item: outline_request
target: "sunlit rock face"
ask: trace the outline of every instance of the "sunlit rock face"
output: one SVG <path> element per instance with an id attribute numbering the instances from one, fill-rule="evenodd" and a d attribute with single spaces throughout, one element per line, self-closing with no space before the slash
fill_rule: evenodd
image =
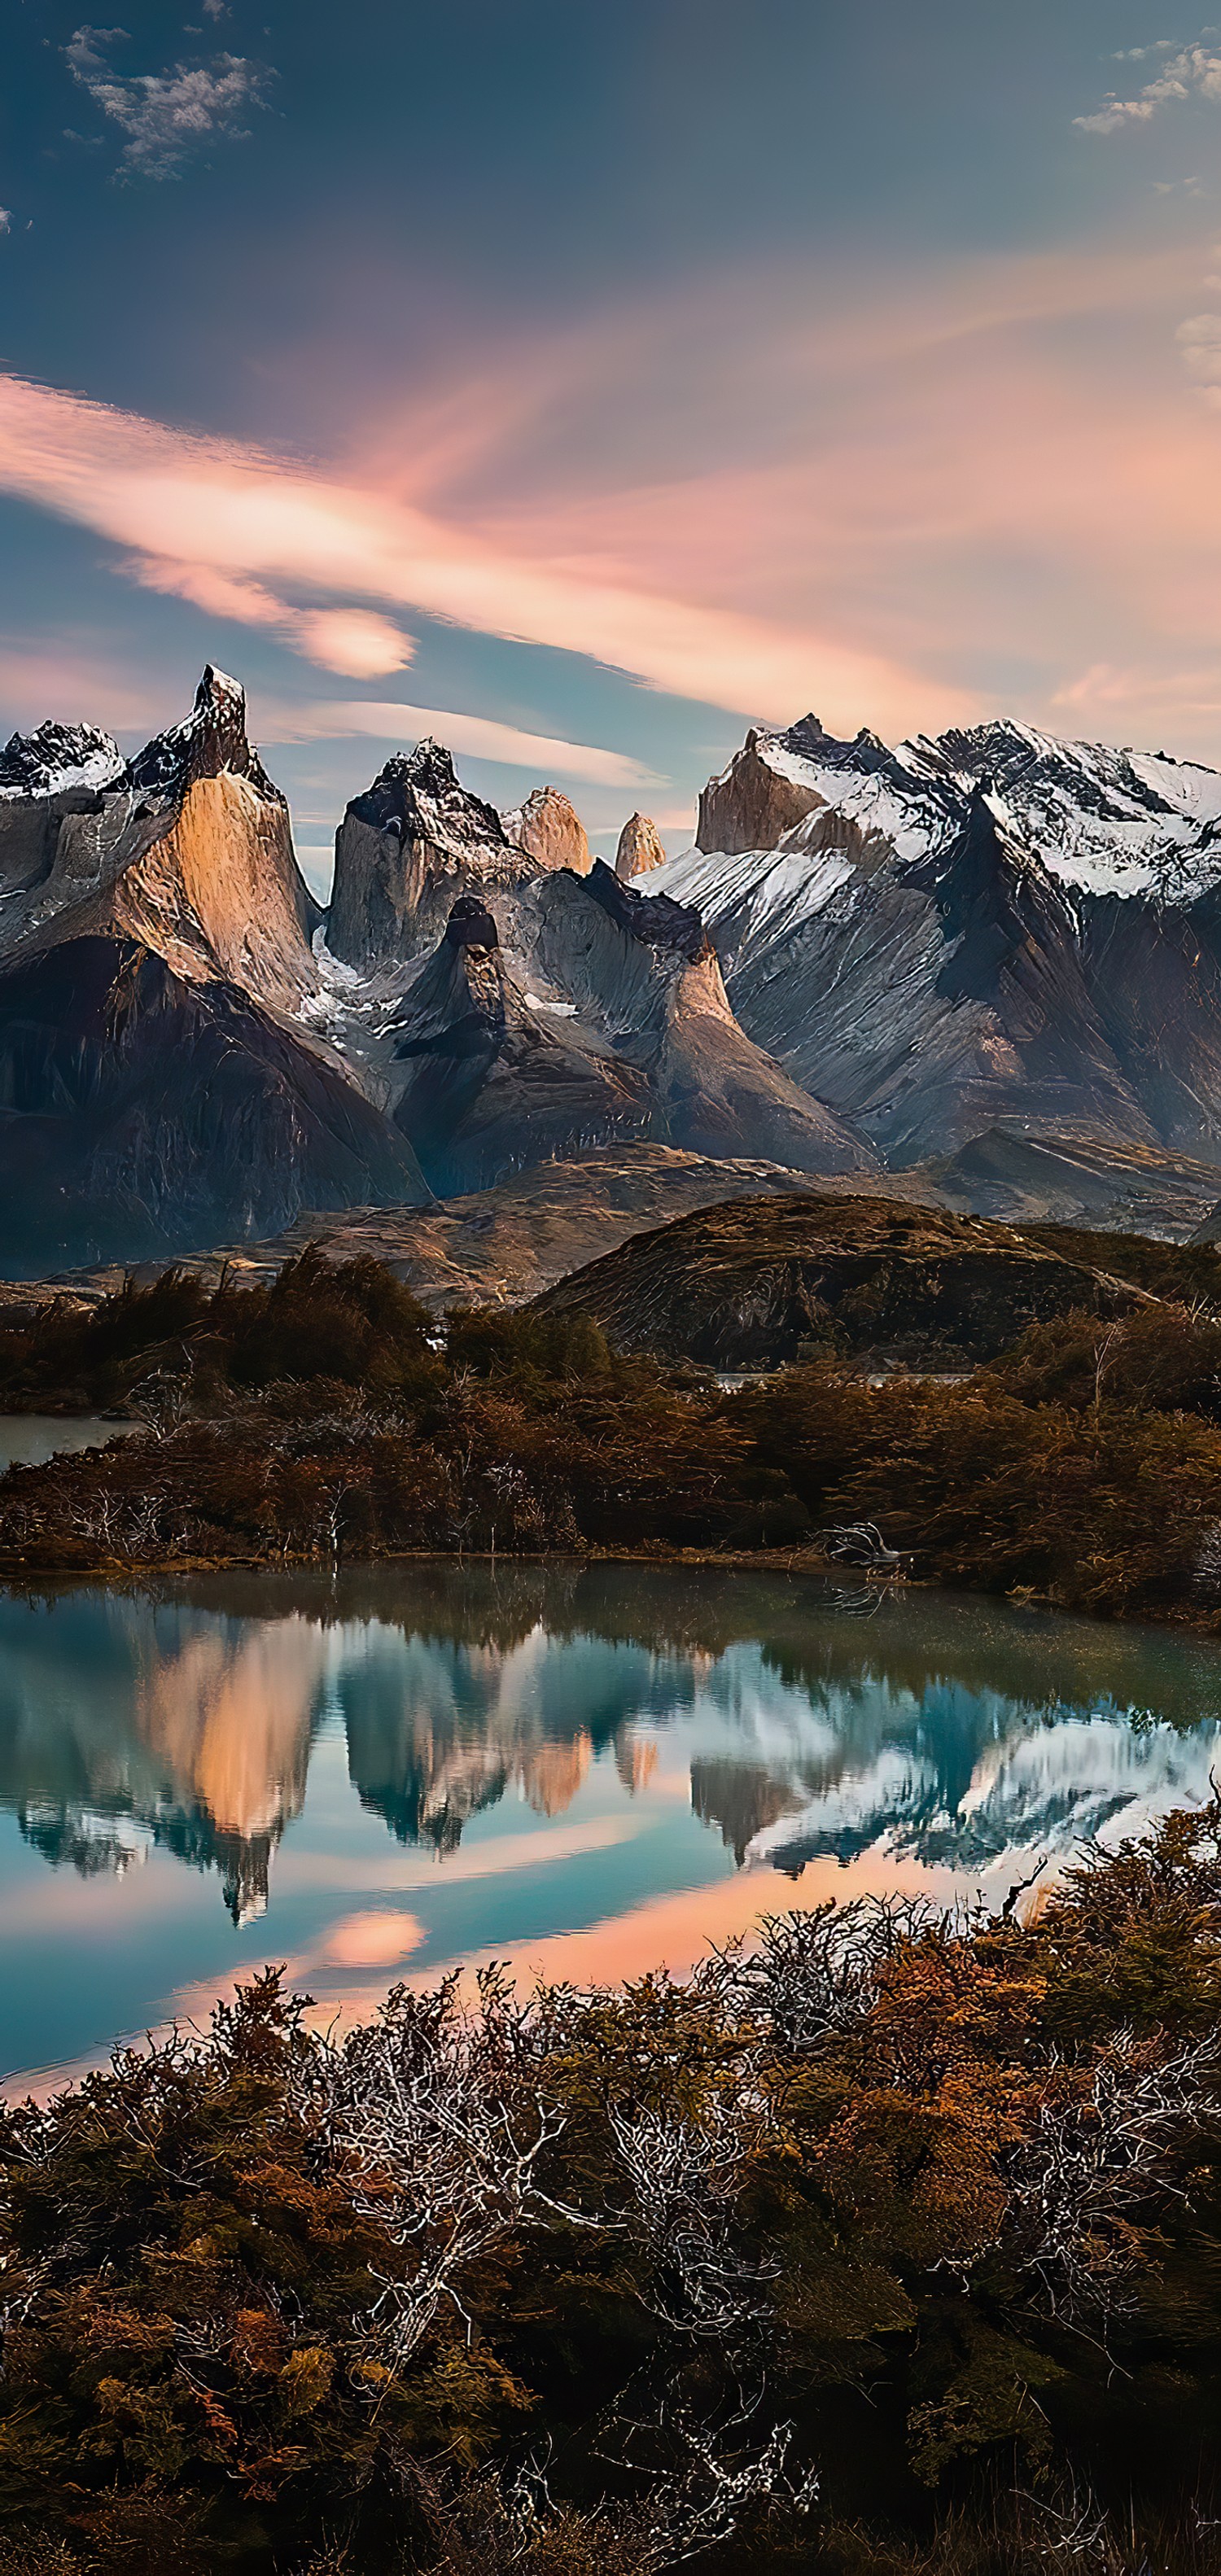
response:
<path id="1" fill-rule="evenodd" d="M 273 1008 L 292 1011 L 317 985 L 310 940 L 321 915 L 297 868 L 286 801 L 271 782 L 247 737 L 244 692 L 209 665 L 187 718 L 154 739 L 115 774 L 108 740 L 86 728 L 43 727 L 37 736 L 14 739 L 0 762 L 0 963 L 15 963 L 72 938 L 124 936 L 154 949 L 184 978 L 227 977 Z"/>
<path id="2" fill-rule="evenodd" d="M 656 828 L 650 818 L 636 811 L 626 822 L 620 835 L 615 858 L 615 873 L 625 882 L 664 863 L 665 852 Z"/>
<path id="3" fill-rule="evenodd" d="M 351 1079 L 342 1054 L 319 1033 L 319 970 L 311 942 L 322 917 L 297 868 L 287 806 L 248 740 L 243 690 L 209 665 L 190 713 L 124 764 L 109 738 L 84 727 L 44 726 L 0 755 L 0 1185 L 11 1192 L 0 1263 L 9 1276 L 101 1259 L 139 1260 L 203 1249 L 222 1235 L 260 1233 L 309 1206 L 416 1200 L 428 1194 L 406 1139 Z"/>
<path id="4" fill-rule="evenodd" d="M 428 950 L 442 933 L 455 901 L 464 894 L 519 885 L 537 872 L 538 861 L 509 834 L 497 809 L 459 785 L 449 751 L 427 739 L 409 753 L 389 760 L 366 793 L 350 802 L 336 837 L 335 877 L 326 941 L 335 958 L 364 971 L 404 964 Z"/>
<path id="5" fill-rule="evenodd" d="M 733 853 L 777 846 L 783 835 L 824 800 L 812 777 L 805 775 L 801 755 L 789 753 L 789 737 L 764 734 L 753 727 L 724 772 L 710 780 L 700 796 L 696 838 L 698 848 Z M 823 730 L 812 715 L 791 731 L 819 741 Z"/>
<path id="6" fill-rule="evenodd" d="M 569 868 L 579 874 L 588 873 L 592 860 L 585 829 L 570 799 L 551 785 L 533 790 L 520 807 L 504 815 L 505 830 L 528 854 L 539 868 Z"/>

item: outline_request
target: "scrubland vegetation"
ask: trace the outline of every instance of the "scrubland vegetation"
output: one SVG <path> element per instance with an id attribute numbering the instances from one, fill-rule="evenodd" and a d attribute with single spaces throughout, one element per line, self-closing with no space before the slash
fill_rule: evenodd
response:
<path id="1" fill-rule="evenodd" d="M 1038 1599 L 1104 1615 L 1180 1616 L 1221 1624 L 1221 1320 L 1199 1307 L 1152 1301 L 1109 1323 L 1082 1313 L 1031 1327 L 1008 1356 L 956 1384 L 899 1373 L 872 1385 L 839 1350 L 733 1393 L 697 1370 L 616 1357 L 589 1318 L 491 1309 L 453 1315 L 443 1332 L 388 1271 L 368 1259 L 334 1267 L 307 1251 L 269 1287 L 204 1289 L 183 1271 L 120 1293 L 95 1310 L 0 1314 L 0 1402 L 123 1406 L 141 1428 L 106 1448 L 11 1472 L 0 1484 L 0 1569 L 10 1574 L 191 1563 L 326 1562 L 398 1552 L 813 1551 L 825 1525 L 870 1518 L 920 1579 Z"/>
<path id="2" fill-rule="evenodd" d="M 756 1946 L 711 1955 L 686 1986 L 658 1975 L 620 1991 L 516 1993 L 493 1971 L 468 2012 L 453 1985 L 392 1995 L 379 2019 L 339 2042 L 314 2036 L 271 1974 L 216 2013 L 209 2037 L 144 2045 L 44 2106 L 11 2107 L 0 2125 L 0 2569 L 32 2576 L 205 2570 L 638 2576 L 699 2562 L 713 2575 L 1018 2576 L 1048 2567 L 1201 2576 L 1220 2565 L 1209 2490 L 1221 2381 L 1221 1802 L 1076 1870 L 1027 1923 L 864 1903 L 766 1922 Z"/>

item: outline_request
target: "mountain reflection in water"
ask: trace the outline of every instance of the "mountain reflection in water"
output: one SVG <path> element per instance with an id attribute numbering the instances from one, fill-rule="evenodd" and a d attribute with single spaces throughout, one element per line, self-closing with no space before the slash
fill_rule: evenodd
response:
<path id="1" fill-rule="evenodd" d="M 0 1810 L 59 1875 L 114 1884 L 139 1861 L 215 1873 L 235 1924 L 249 1925 L 274 1901 L 291 1942 L 335 1912 L 349 1883 L 412 1891 L 413 1921 L 433 1956 L 456 1956 L 536 1922 L 520 1902 L 475 1901 L 462 1841 L 497 1836 L 507 1882 L 508 1807 L 533 1811 L 531 1852 L 545 1863 L 554 1819 L 571 1819 L 553 1852 L 570 1870 L 545 1919 L 557 1930 L 606 1918 L 650 1895 L 709 1884 L 739 1866 L 799 1878 L 811 1863 L 859 1861 L 990 1886 L 1032 1849 L 1065 1856 L 1078 1840 L 1137 1827 L 1151 1812 L 1204 1795 L 1221 1747 L 1221 1655 L 1208 1642 L 1151 1630 L 1107 1627 L 919 1593 L 865 1596 L 778 1574 L 620 1566 L 436 1566 L 357 1569 L 332 1579 L 251 1572 L 131 1594 L 85 1585 L 38 1599 L 0 1596 Z M 219 1971 L 214 1937 L 183 1930 L 172 1964 L 125 1967 L 107 2031 L 127 2027 L 176 1978 Z M 93 1917 L 36 1903 L 49 1945 L 89 1942 Z M 602 1825 L 598 1859 L 573 1860 L 573 1815 Z M 389 1879 L 375 1852 L 419 1851 L 432 1867 Z M 132 1906 L 97 1926 L 112 1943 L 134 1939 Z M 12 1894 L 11 1934 L 29 1933 L 29 1882 Z M 0 1972 L 8 1943 L 0 1892 Z M 636 1859 L 605 1857 L 631 1841 Z"/>

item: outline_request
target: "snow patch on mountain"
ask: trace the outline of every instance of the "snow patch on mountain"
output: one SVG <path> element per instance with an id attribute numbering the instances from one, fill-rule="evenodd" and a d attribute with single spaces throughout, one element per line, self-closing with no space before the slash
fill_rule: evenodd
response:
<path id="1" fill-rule="evenodd" d="M 48 719 L 28 736 L 14 731 L 0 756 L 0 797 L 7 799 L 57 796 L 78 790 L 96 792 L 120 784 L 126 767 L 116 742 L 106 732 L 85 724 L 67 724 Z"/>
<path id="2" fill-rule="evenodd" d="M 852 883 L 856 872 L 850 858 L 841 849 L 825 849 L 813 856 L 801 846 L 782 846 L 777 851 L 749 851 L 732 854 L 706 853 L 694 847 L 665 860 L 650 876 L 650 887 L 718 922 L 734 916 L 737 935 L 751 940 L 766 928 L 779 933 L 809 914 L 821 910 L 839 887 Z"/>

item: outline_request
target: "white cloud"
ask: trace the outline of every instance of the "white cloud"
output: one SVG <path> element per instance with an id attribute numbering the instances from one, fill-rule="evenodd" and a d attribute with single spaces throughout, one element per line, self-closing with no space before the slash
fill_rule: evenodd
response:
<path id="1" fill-rule="evenodd" d="M 1184 48 L 1167 61 L 1157 76 L 1132 98 L 1109 97 L 1096 112 L 1073 119 L 1075 126 L 1083 131 L 1106 134 L 1152 119 L 1165 105 L 1194 99 L 1221 105 L 1221 56 L 1199 43 Z"/>
<path id="2" fill-rule="evenodd" d="M 294 617 L 296 648 L 320 666 L 351 678 L 375 678 L 405 667 L 414 657 L 414 641 L 387 619 L 368 610 L 336 608 L 297 613 Z"/>
<path id="3" fill-rule="evenodd" d="M 210 63 L 193 67 L 179 64 L 164 73 L 124 76 L 114 70 L 103 49 L 129 40 L 125 30 L 78 27 L 64 51 L 72 74 L 98 107 L 127 136 L 120 164 L 130 174 L 159 179 L 175 175 L 192 153 L 218 139 L 244 140 L 250 129 L 241 121 L 251 110 L 264 106 L 268 74 L 261 66 L 224 52 Z"/>
<path id="4" fill-rule="evenodd" d="M 1221 408 L 1221 313 L 1206 312 L 1190 317 L 1179 326 L 1176 336 L 1188 374 L 1211 408 Z"/>
<path id="5" fill-rule="evenodd" d="M 586 782 L 630 789 L 653 788 L 666 782 L 627 755 L 541 735 L 477 716 L 398 703 L 359 700 L 317 703 L 260 713 L 259 738 L 264 744 L 364 736 L 386 743 L 414 743 L 430 734 L 444 741 L 451 750 L 476 758 Z"/>
<path id="6" fill-rule="evenodd" d="M 12 226 L 12 216 L 10 210 L 0 207 L 0 237 L 10 233 Z"/>
<path id="7" fill-rule="evenodd" d="M 415 641 L 384 616 L 359 608 L 302 609 L 283 600 L 263 584 L 215 565 L 136 555 L 124 567 L 142 587 L 187 600 L 211 616 L 279 631 L 302 656 L 320 667 L 350 678 L 375 678 L 406 667 L 414 659 Z"/>
<path id="8" fill-rule="evenodd" d="M 229 14 L 226 4 L 226 0 L 202 0 L 202 6 L 205 14 L 213 19 L 218 20 Z"/>

